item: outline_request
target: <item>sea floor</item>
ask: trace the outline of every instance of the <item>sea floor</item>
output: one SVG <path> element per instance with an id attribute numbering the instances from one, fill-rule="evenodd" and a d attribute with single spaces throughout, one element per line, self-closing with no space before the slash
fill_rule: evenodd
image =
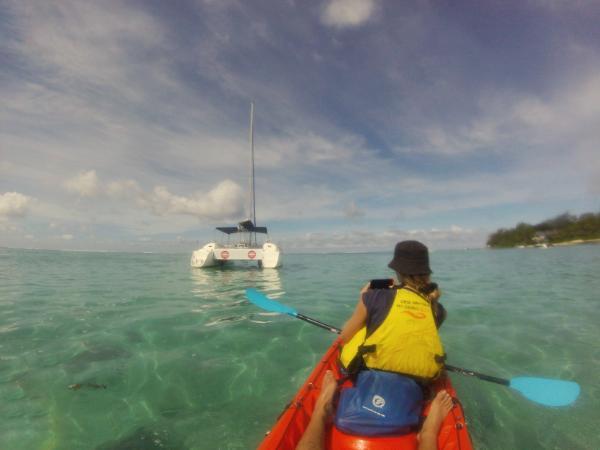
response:
<path id="1" fill-rule="evenodd" d="M 245 301 L 244 290 L 253 286 L 307 315 L 337 326 L 342 326 L 357 302 L 359 288 L 370 279 L 389 276 L 387 254 L 284 255 L 284 266 L 278 270 L 260 270 L 256 268 L 189 269 L 189 255 L 90 253 L 0 249 L 0 449 L 253 449 L 334 338 L 331 333 L 291 318 L 262 311 Z M 441 251 L 431 254 L 435 280 L 440 284 L 448 317 L 440 332 L 451 364 L 502 377 L 526 375 L 575 380 L 583 387 L 579 400 L 569 408 L 549 408 L 534 404 L 508 388 L 458 375 L 451 375 L 466 412 L 472 437 L 476 449 L 599 449 L 600 400 L 600 296 L 600 245 L 544 249 Z"/>

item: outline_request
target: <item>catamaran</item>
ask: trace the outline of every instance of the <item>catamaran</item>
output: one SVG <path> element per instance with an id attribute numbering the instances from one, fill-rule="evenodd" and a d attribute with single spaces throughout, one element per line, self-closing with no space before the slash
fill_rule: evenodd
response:
<path id="1" fill-rule="evenodd" d="M 267 226 L 256 226 L 256 212 L 254 170 L 254 104 L 252 101 L 250 111 L 250 144 L 251 150 L 249 212 L 253 218 L 239 222 L 237 226 L 225 226 L 215 228 L 226 236 L 223 242 L 210 242 L 192 253 L 190 267 L 199 268 L 221 265 L 231 261 L 256 261 L 259 267 L 266 268 L 276 268 L 281 266 L 282 260 L 280 247 L 268 239 Z M 260 243 L 256 235 L 265 235 L 267 239 Z"/>

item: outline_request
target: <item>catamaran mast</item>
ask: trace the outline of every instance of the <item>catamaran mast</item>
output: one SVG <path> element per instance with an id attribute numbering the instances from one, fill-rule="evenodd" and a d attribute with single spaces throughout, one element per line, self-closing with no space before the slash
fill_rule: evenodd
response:
<path id="1" fill-rule="evenodd" d="M 253 130 L 254 114 L 254 102 L 251 102 L 250 115 L 250 135 L 251 157 L 250 189 L 251 200 L 250 209 L 250 213 L 252 214 L 253 224 L 255 226 L 257 225 L 256 220 L 255 197 L 255 184 L 254 153 L 254 134 Z M 257 240 L 255 232 L 254 235 L 254 244 L 256 245 Z M 250 239 L 251 243 L 252 245 L 252 239 Z"/>

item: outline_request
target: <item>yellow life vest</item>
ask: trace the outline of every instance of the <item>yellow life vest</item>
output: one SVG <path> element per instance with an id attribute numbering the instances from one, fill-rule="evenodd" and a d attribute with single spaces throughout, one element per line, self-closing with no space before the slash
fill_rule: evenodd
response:
<path id="1" fill-rule="evenodd" d="M 365 327 L 358 331 L 353 337 L 342 349 L 340 356 L 340 361 L 346 369 L 362 355 L 365 365 L 369 368 L 390 371 L 428 380 L 436 378 L 440 373 L 443 367 L 444 352 L 440 338 L 438 334 L 431 305 L 427 299 L 418 293 L 406 287 L 398 288 L 393 303 L 388 314 L 382 323 L 370 336 L 366 337 L 367 331 Z"/>

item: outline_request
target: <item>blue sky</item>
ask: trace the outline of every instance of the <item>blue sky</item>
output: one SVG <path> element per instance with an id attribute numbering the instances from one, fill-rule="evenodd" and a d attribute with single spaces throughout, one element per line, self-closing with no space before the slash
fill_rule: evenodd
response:
<path id="1" fill-rule="evenodd" d="M 538 0 L 490 2 L 339 0 L 305 1 L 282 0 L 110 1 L 60 1 L 0 0 L 0 246 L 43 248 L 142 251 L 188 251 L 214 236 L 214 226 L 234 224 L 247 215 L 249 102 L 256 102 L 255 127 L 257 219 L 287 251 L 349 251 L 388 250 L 400 239 L 417 238 L 434 248 L 482 247 L 489 232 L 524 221 L 534 223 L 566 211 L 576 214 L 600 209 L 600 3 L 595 1 Z"/>

